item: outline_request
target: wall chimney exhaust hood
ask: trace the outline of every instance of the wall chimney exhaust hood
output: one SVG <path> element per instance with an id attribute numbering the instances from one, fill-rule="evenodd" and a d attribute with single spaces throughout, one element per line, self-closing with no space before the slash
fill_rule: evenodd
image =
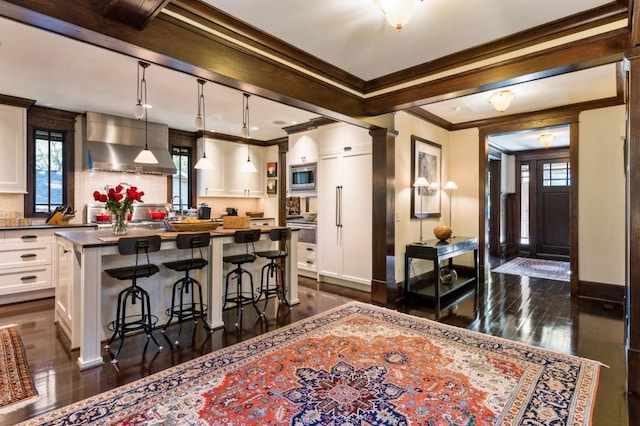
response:
<path id="1" fill-rule="evenodd" d="M 144 121 L 92 112 L 87 112 L 83 117 L 84 134 L 83 143 L 83 169 L 88 170 L 99 170 L 159 174 L 176 174 L 176 168 L 169 150 L 168 135 L 168 125 L 148 122 L 148 135 L 147 140 L 148 146 L 158 160 L 158 164 L 142 164 L 134 163 L 135 158 L 145 144 L 145 125 Z"/>

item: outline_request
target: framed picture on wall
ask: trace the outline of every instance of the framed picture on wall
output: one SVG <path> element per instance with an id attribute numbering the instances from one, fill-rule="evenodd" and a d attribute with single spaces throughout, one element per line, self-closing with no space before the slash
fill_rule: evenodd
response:
<path id="1" fill-rule="evenodd" d="M 441 216 L 441 145 L 413 135 L 411 137 L 412 152 L 411 173 L 411 217 L 416 218 L 437 218 Z M 420 177 L 426 178 L 426 186 L 413 186 Z"/>
<path id="2" fill-rule="evenodd" d="M 277 162 L 268 162 L 267 164 L 266 171 L 267 175 L 266 173 L 267 178 L 273 178 L 277 177 Z"/>
<path id="3" fill-rule="evenodd" d="M 267 194 L 277 194 L 277 179 L 267 179 Z"/>

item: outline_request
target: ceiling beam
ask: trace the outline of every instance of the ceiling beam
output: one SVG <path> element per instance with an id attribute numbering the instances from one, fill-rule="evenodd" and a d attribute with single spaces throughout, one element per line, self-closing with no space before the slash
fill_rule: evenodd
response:
<path id="1" fill-rule="evenodd" d="M 108 5 L 105 9 L 103 15 L 108 18 L 124 23 L 136 29 L 141 30 L 168 4 L 170 0 L 110 0 Z"/>

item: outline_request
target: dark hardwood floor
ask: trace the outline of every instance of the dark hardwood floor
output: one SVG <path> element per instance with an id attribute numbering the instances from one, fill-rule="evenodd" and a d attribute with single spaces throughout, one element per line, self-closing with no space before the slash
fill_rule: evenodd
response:
<path id="1" fill-rule="evenodd" d="M 252 308 L 245 309 L 244 326 L 240 334 L 234 330 L 235 310 L 224 312 L 225 323 L 231 326 L 206 334 L 201 324 L 184 326 L 179 348 L 172 344 L 177 327 L 167 329 L 169 339 L 157 334 L 165 349 L 159 353 L 152 344 L 143 352 L 146 339 L 141 335 L 127 338 L 117 366 L 110 364 L 106 355 L 106 365 L 80 372 L 75 363 L 78 353 L 66 350 L 54 324 L 53 299 L 47 299 L 11 305 L 0 306 L 0 324 L 17 323 L 24 343 L 31 371 L 40 396 L 37 401 L 0 417 L 0 425 L 10 425 L 130 382 L 158 371 L 337 306 L 352 300 L 369 301 L 369 294 L 300 278 L 299 303 L 290 310 L 283 307 L 276 315 L 273 299 L 269 302 L 268 321 L 260 322 Z M 623 317 L 621 306 L 569 297 L 569 283 L 492 273 L 490 281 L 483 285 L 478 317 L 474 319 L 473 298 L 467 298 L 445 314 L 442 322 L 560 352 L 597 360 L 608 366 L 602 369 L 593 420 L 595 426 L 624 426 L 629 424 L 627 406 Z M 423 317 L 434 318 L 433 312 L 413 303 L 388 307 Z M 638 406 L 637 399 L 628 402 L 631 407 Z"/>

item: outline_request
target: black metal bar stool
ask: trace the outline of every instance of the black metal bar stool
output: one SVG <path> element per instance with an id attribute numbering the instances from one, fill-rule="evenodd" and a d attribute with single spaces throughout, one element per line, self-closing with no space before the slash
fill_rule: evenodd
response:
<path id="1" fill-rule="evenodd" d="M 270 229 L 269 236 L 272 241 L 280 243 L 280 247 L 276 250 L 261 251 L 254 253 L 259 257 L 265 258 L 271 261 L 263 266 L 261 273 L 261 281 L 259 293 L 257 300 L 259 300 L 264 294 L 265 298 L 265 303 L 261 315 L 265 316 L 269 295 L 274 294 L 277 296 L 280 303 L 284 302 L 286 306 L 291 307 L 285 296 L 284 270 L 281 265 L 275 262 L 280 259 L 285 259 L 288 255 L 288 242 L 291 238 L 291 229 L 288 228 Z M 275 277 L 275 283 L 271 283 L 272 277 Z"/>
<path id="2" fill-rule="evenodd" d="M 108 275 L 119 280 L 131 280 L 131 285 L 119 293 L 118 300 L 116 319 L 108 324 L 108 329 L 114 332 L 105 347 L 107 350 L 116 337 L 120 337 L 120 343 L 111 362 L 116 364 L 127 333 L 142 330 L 146 333 L 148 339 L 151 338 L 157 346 L 159 350 L 163 349 L 153 333 L 153 329 L 159 318 L 151 314 L 151 310 L 149 293 L 137 285 L 137 279 L 142 278 L 147 278 L 159 272 L 159 267 L 149 262 L 149 253 L 159 251 L 161 243 L 161 236 L 131 237 L 123 237 L 118 240 L 118 250 L 120 255 L 135 255 L 135 265 L 105 270 Z M 146 256 L 146 263 L 138 262 L 141 255 Z"/>
<path id="3" fill-rule="evenodd" d="M 253 230 L 239 230 L 234 233 L 234 242 L 237 244 L 245 244 L 245 253 L 234 255 L 224 256 L 223 261 L 237 266 L 226 275 L 225 290 L 223 310 L 229 301 L 236 304 L 237 317 L 235 327 L 241 327 L 242 321 L 243 304 L 250 301 L 257 312 L 260 316 L 260 312 L 257 307 L 254 292 L 253 278 L 251 273 L 241 266 L 247 263 L 253 263 L 256 259 L 254 242 L 259 240 L 261 232 L 258 228 Z M 242 279 L 243 274 L 248 274 L 250 281 L 250 294 L 243 290 Z M 229 293 L 229 283 L 231 279 L 236 279 L 236 293 Z M 252 248 L 251 253 L 249 251 L 249 244 Z"/>
<path id="4" fill-rule="evenodd" d="M 176 238 L 175 242 L 178 249 L 191 249 L 191 259 L 180 260 L 163 263 L 163 266 L 176 271 L 184 272 L 185 276 L 173 283 L 171 307 L 165 311 L 169 318 L 163 329 L 161 329 L 163 334 L 174 318 L 177 317 L 179 324 L 179 330 L 174 344 L 178 345 L 184 319 L 185 320 L 193 320 L 195 325 L 201 317 L 205 328 L 208 332 L 212 331 L 206 321 L 207 305 L 203 303 L 202 289 L 200 283 L 194 278 L 190 276 L 190 271 L 203 268 L 208 265 L 208 261 L 202 257 L 202 248 L 209 246 L 211 235 L 207 232 L 194 234 L 179 234 Z M 198 256 L 195 255 L 197 250 Z"/>

